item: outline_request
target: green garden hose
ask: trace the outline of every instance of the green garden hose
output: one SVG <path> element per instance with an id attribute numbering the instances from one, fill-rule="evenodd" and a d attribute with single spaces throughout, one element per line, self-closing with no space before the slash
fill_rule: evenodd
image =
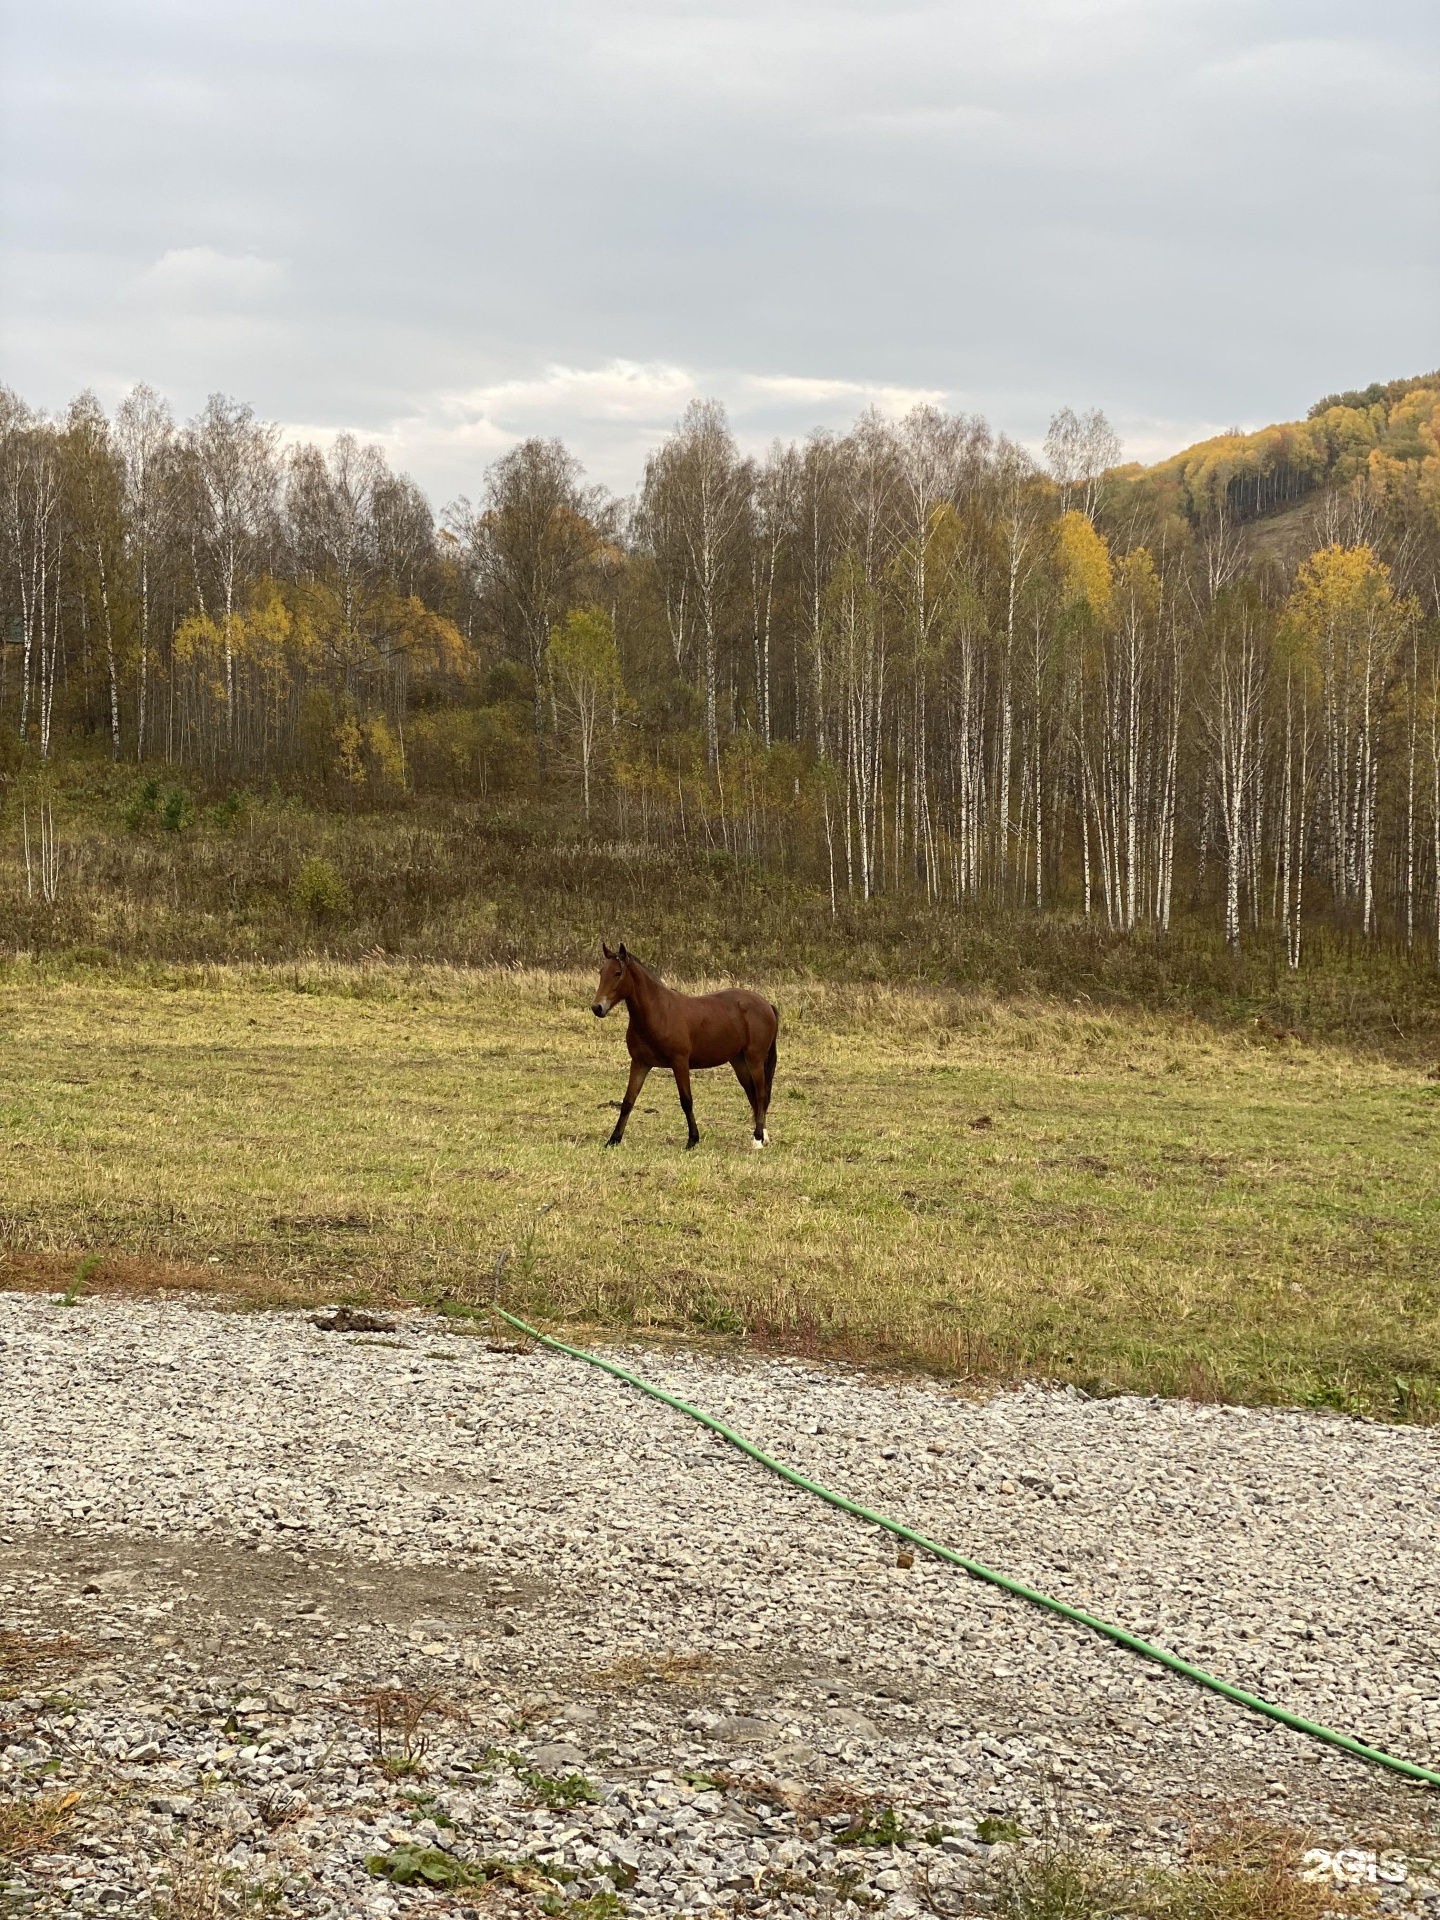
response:
<path id="1" fill-rule="evenodd" d="M 769 1455 L 724 1423 L 605 1359 L 545 1335 L 498 1306 L 493 1310 L 512 1326 L 546 1347 L 594 1366 L 702 1424 L 784 1480 L 950 1564 L 987 1583 L 1086 1628 L 1189 1679 L 1235 1703 L 1305 1735 L 1429 1786 L 1440 1787 L 1440 1774 L 1391 1755 L 1337 1731 L 1318 1725 L 1229 1683 L 1126 1631 L 978 1563 L 809 1479 Z"/>

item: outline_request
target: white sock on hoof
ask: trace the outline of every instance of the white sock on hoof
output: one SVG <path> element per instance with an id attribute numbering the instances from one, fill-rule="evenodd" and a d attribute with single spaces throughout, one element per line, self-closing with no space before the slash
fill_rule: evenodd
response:
<path id="1" fill-rule="evenodd" d="M 751 1145 L 754 1150 L 762 1150 L 767 1143 L 768 1136 L 765 1138 L 756 1138 L 752 1136 Z"/>
<path id="2" fill-rule="evenodd" d="M 770 1142 L 770 1137 L 768 1133 L 768 1128 L 762 1131 L 762 1144 L 767 1146 Z"/>

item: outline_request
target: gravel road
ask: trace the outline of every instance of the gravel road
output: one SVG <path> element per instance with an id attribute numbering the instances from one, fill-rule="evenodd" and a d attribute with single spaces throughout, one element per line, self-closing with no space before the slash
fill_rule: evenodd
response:
<path id="1" fill-rule="evenodd" d="M 416 1859 L 460 1882 L 490 1861 L 486 1909 L 528 1910 L 560 1874 L 566 1902 L 617 1892 L 634 1914 L 968 1911 L 1011 1841 L 1054 1824 L 1156 1864 L 1178 1858 L 1194 1825 L 1229 1808 L 1258 1809 L 1347 1861 L 1395 1911 L 1438 1914 L 1436 1796 L 1283 1730 L 940 1564 L 898 1565 L 894 1541 L 778 1481 L 693 1423 L 582 1364 L 414 1313 L 379 1337 L 320 1332 L 303 1316 L 226 1313 L 178 1302 L 55 1301 L 10 1293 L 0 1308 L 0 1647 L 0 1803 L 56 1808 L 54 1838 L 0 1868 L 0 1911 L 142 1913 L 174 1878 L 202 1888 L 213 1862 L 296 1913 L 373 1915 L 478 1902 L 478 1892 L 411 1890 L 366 1870 L 367 1858 Z M 1440 1434 L 1317 1416 L 1022 1389 L 985 1400 L 792 1362 L 649 1350 L 625 1362 L 829 1485 L 1322 1722 L 1440 1768 Z M 18 1652 L 64 1634 L 79 1644 L 26 1673 Z"/>

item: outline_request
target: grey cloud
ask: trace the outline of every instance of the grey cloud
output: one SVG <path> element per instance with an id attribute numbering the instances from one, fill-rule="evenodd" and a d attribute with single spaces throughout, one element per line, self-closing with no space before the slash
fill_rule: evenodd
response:
<path id="1" fill-rule="evenodd" d="M 1056 404 L 1102 404 L 1147 456 L 1215 425 L 1293 414 L 1324 389 L 1436 362 L 1437 29 L 1431 7 L 1381 0 L 1362 12 L 1333 0 L 948 0 L 943 4 L 575 0 L 431 0 L 17 5 L 10 1 L 5 115 L 4 374 L 29 397 L 54 407 L 88 383 L 108 398 L 143 377 L 192 409 L 216 386 L 245 395 L 271 418 L 382 435 L 436 494 L 469 489 L 509 435 L 561 431 L 612 484 L 626 485 L 689 391 L 721 392 L 749 439 L 847 421 L 865 400 L 934 392 L 1033 439 Z"/>

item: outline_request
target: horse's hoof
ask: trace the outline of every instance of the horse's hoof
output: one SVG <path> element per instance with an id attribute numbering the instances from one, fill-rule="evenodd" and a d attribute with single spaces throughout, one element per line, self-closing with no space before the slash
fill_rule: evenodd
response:
<path id="1" fill-rule="evenodd" d="M 770 1137 L 768 1133 L 768 1129 L 762 1131 L 762 1144 L 766 1146 L 770 1145 Z"/>
<path id="2" fill-rule="evenodd" d="M 764 1138 L 752 1137 L 751 1145 L 754 1150 L 763 1150 L 768 1141 Z"/>

